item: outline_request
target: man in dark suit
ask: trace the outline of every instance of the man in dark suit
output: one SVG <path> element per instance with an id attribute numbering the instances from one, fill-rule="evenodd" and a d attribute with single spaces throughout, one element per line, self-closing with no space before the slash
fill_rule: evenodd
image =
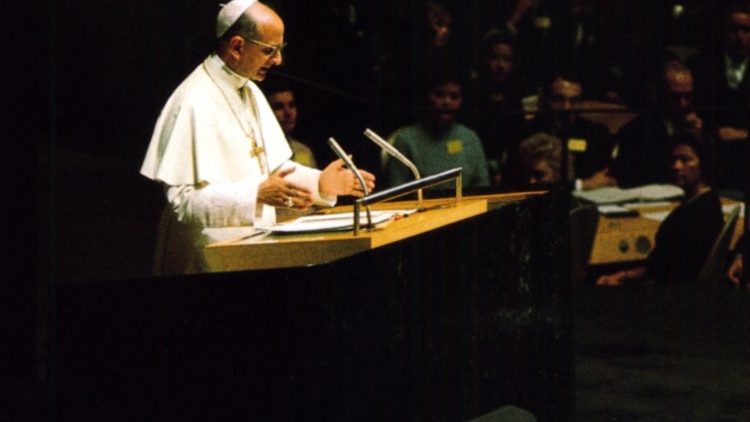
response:
<path id="1" fill-rule="evenodd" d="M 538 115 L 529 125 L 527 135 L 544 132 L 561 139 L 568 153 L 566 169 L 562 169 L 562 175 L 574 185 L 576 190 L 596 188 L 613 185 L 617 182 L 608 174 L 611 162 L 612 143 L 607 126 L 580 117 L 577 109 L 582 101 L 582 88 L 580 83 L 567 76 L 559 75 L 551 80 L 544 95 L 542 108 L 544 112 Z"/>
<path id="2" fill-rule="evenodd" d="M 696 77 L 696 105 L 706 108 L 706 126 L 710 134 L 719 140 L 717 151 L 720 164 L 718 171 L 718 183 L 721 187 L 740 188 L 742 173 L 742 162 L 736 158 L 741 155 L 742 144 L 735 141 L 748 139 L 750 128 L 750 2 L 743 2 L 729 7 L 726 11 L 722 22 L 723 36 L 719 48 L 707 48 L 690 60 L 689 65 L 694 69 Z"/>
<path id="3" fill-rule="evenodd" d="M 669 61 L 664 65 L 662 75 L 656 89 L 655 110 L 644 110 L 633 120 L 622 127 L 616 136 L 617 144 L 612 172 L 620 187 L 629 187 L 655 183 L 670 183 L 669 167 L 671 150 L 671 141 L 675 135 L 685 132 L 693 132 L 698 135 L 703 136 L 703 121 L 693 109 L 692 101 L 693 89 L 693 77 L 691 71 L 678 61 Z"/>

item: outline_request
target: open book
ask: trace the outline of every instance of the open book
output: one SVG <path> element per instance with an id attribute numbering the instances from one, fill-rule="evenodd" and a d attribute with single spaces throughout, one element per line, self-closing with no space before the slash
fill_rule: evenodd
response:
<path id="1" fill-rule="evenodd" d="M 651 184 L 638 187 L 625 189 L 614 187 L 608 187 L 583 191 L 576 191 L 572 194 L 579 199 L 597 204 L 614 204 L 630 202 L 645 202 L 671 200 L 680 198 L 684 196 L 684 192 L 679 186 L 668 184 Z"/>

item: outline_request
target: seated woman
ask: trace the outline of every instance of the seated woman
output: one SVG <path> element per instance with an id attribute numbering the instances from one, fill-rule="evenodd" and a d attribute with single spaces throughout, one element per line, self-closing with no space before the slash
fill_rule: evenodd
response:
<path id="1" fill-rule="evenodd" d="M 538 132 L 521 141 L 518 148 L 518 185 L 529 184 L 556 183 L 560 181 L 561 177 L 561 166 L 562 144 L 559 138 L 544 132 Z"/>
<path id="2" fill-rule="evenodd" d="M 656 234 L 655 245 L 643 266 L 602 276 L 596 281 L 596 285 L 609 286 L 620 285 L 627 281 L 649 278 L 657 281 L 672 282 L 683 282 L 694 281 L 724 223 L 719 197 L 710 187 L 705 178 L 710 168 L 710 154 L 707 143 L 694 135 L 686 134 L 676 138 L 671 150 L 672 162 L 671 170 L 673 182 L 684 190 L 685 196 L 682 202 L 661 224 Z"/>

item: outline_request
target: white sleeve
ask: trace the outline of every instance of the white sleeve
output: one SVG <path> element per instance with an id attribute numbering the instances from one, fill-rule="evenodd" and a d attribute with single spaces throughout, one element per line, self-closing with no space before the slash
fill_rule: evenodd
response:
<path id="1" fill-rule="evenodd" d="M 335 205 L 337 200 L 337 196 L 321 196 L 319 189 L 319 183 L 321 171 L 317 169 L 311 168 L 289 160 L 279 166 L 279 170 L 295 167 L 295 171 L 286 176 L 286 179 L 290 182 L 308 189 L 313 195 L 314 204 L 318 206 L 331 207 Z"/>
<path id="2" fill-rule="evenodd" d="M 167 199 L 179 221 L 187 224 L 208 227 L 252 226 L 255 213 L 258 184 L 250 182 L 224 182 L 222 183 L 211 183 L 201 188 L 191 185 L 165 186 Z"/>

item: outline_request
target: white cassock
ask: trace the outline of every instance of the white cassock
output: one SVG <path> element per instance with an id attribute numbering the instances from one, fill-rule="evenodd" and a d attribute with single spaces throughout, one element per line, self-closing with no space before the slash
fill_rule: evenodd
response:
<path id="1" fill-rule="evenodd" d="M 320 171 L 290 161 L 291 151 L 280 126 L 260 89 L 252 82 L 229 69 L 217 55 L 211 55 L 187 77 L 171 96 L 160 114 L 140 174 L 163 184 L 169 202 L 161 223 L 157 254 L 162 268 L 154 268 L 157 275 L 196 273 L 207 270 L 202 250 L 206 244 L 251 233 L 254 227 L 269 226 L 275 223 L 275 209 L 267 205 L 257 206 L 256 201 L 259 184 L 268 178 L 269 172 L 282 168 L 297 167 L 286 179 L 313 192 L 315 205 L 332 206 L 336 197 L 321 198 L 318 189 Z"/>

